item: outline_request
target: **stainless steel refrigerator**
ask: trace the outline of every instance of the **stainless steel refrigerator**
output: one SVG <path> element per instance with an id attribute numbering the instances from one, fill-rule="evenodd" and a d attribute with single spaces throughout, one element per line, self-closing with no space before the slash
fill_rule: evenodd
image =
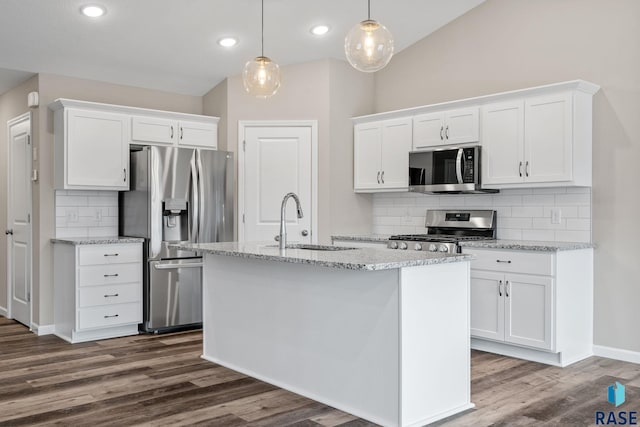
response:
<path id="1" fill-rule="evenodd" d="M 132 148 L 130 155 L 131 190 L 119 193 L 119 226 L 121 235 L 145 238 L 144 251 L 143 323 L 140 329 L 147 332 L 163 332 L 202 327 L 202 259 L 199 253 L 174 249 L 169 246 L 177 242 L 207 243 L 233 240 L 234 213 L 233 208 L 234 174 L 233 154 L 229 152 L 187 148 L 147 146 Z"/>

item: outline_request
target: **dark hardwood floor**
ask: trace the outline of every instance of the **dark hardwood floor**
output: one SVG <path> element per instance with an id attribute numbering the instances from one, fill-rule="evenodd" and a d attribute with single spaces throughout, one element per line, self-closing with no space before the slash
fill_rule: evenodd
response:
<path id="1" fill-rule="evenodd" d="M 201 359 L 201 332 L 190 332 L 167 335 L 145 335 L 71 345 L 53 336 L 38 337 L 19 324 L 0 316 L 0 426 L 62 425 L 67 426 L 197 425 L 216 426 L 369 426 L 373 424 L 335 409 L 219 366 Z M 477 408 L 437 424 L 451 426 L 519 426 L 523 425 L 574 426 L 594 425 L 596 412 L 616 409 L 606 401 L 606 388 L 616 380 L 626 385 L 627 402 L 619 410 L 640 411 L 640 365 L 594 357 L 564 369 L 473 351 L 472 356 L 472 398 Z"/>

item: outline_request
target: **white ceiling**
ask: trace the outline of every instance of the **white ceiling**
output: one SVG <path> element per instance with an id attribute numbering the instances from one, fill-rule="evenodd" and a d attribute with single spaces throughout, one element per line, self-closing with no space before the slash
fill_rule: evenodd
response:
<path id="1" fill-rule="evenodd" d="M 245 62 L 260 54 L 260 0 L 95 0 L 0 0 L 0 94 L 38 72 L 55 74 L 201 96 L 225 78 L 240 73 Z M 366 18 L 367 0 L 265 0 L 265 54 L 281 65 L 303 62 L 325 58 L 344 58 L 343 48 L 344 36 L 353 25 Z M 485 0 L 371 0 L 371 17 L 385 25 L 393 33 L 397 52 L 405 48 L 478 5 Z M 98 19 L 89 19 L 79 13 L 80 5 L 96 3 L 107 7 L 107 15 Z M 238 36 L 239 44 L 233 49 L 222 48 L 215 42 L 226 35 Z M 322 38 L 310 34 L 309 27 L 319 23 L 327 23 L 332 30 Z"/>

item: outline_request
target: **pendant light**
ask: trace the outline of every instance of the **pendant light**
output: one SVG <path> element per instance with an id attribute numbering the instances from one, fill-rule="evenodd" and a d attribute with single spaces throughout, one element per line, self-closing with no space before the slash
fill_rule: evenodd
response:
<path id="1" fill-rule="evenodd" d="M 367 20 L 360 22 L 350 30 L 345 39 L 345 50 L 346 58 L 353 67 L 362 72 L 374 72 L 383 68 L 389 63 L 394 51 L 394 44 L 392 35 L 385 26 L 374 20 L 371 20 L 370 13 L 370 0 L 368 0 L 368 16 Z"/>
<path id="2" fill-rule="evenodd" d="M 250 61 L 245 64 L 242 75 L 244 87 L 247 93 L 259 98 L 267 98 L 273 95 L 277 92 L 281 85 L 280 74 L 280 69 L 278 65 L 269 58 L 264 55 L 264 0 L 262 0 L 261 47 L 261 55 Z"/>

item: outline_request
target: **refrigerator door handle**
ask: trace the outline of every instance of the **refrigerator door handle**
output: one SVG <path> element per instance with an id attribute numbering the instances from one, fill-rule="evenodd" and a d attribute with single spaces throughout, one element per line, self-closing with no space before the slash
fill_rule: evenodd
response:
<path id="1" fill-rule="evenodd" d="M 191 165 L 192 193 L 192 206 L 190 207 L 192 212 L 191 218 L 192 220 L 190 241 L 196 243 L 198 240 L 200 217 L 199 213 L 200 209 L 200 192 L 199 187 L 200 185 L 197 167 L 197 153 L 194 152 L 194 156 Z"/>
<path id="2" fill-rule="evenodd" d="M 198 211 L 198 233 L 197 240 L 194 240 L 194 242 L 203 243 L 209 243 L 207 242 L 201 242 L 200 229 L 203 228 L 204 212 L 204 186 L 202 181 L 204 176 L 203 169 L 202 160 L 200 150 L 197 149 L 195 154 L 197 171 L 198 189 L 199 195 L 198 200 L 199 202 L 197 207 Z"/>

